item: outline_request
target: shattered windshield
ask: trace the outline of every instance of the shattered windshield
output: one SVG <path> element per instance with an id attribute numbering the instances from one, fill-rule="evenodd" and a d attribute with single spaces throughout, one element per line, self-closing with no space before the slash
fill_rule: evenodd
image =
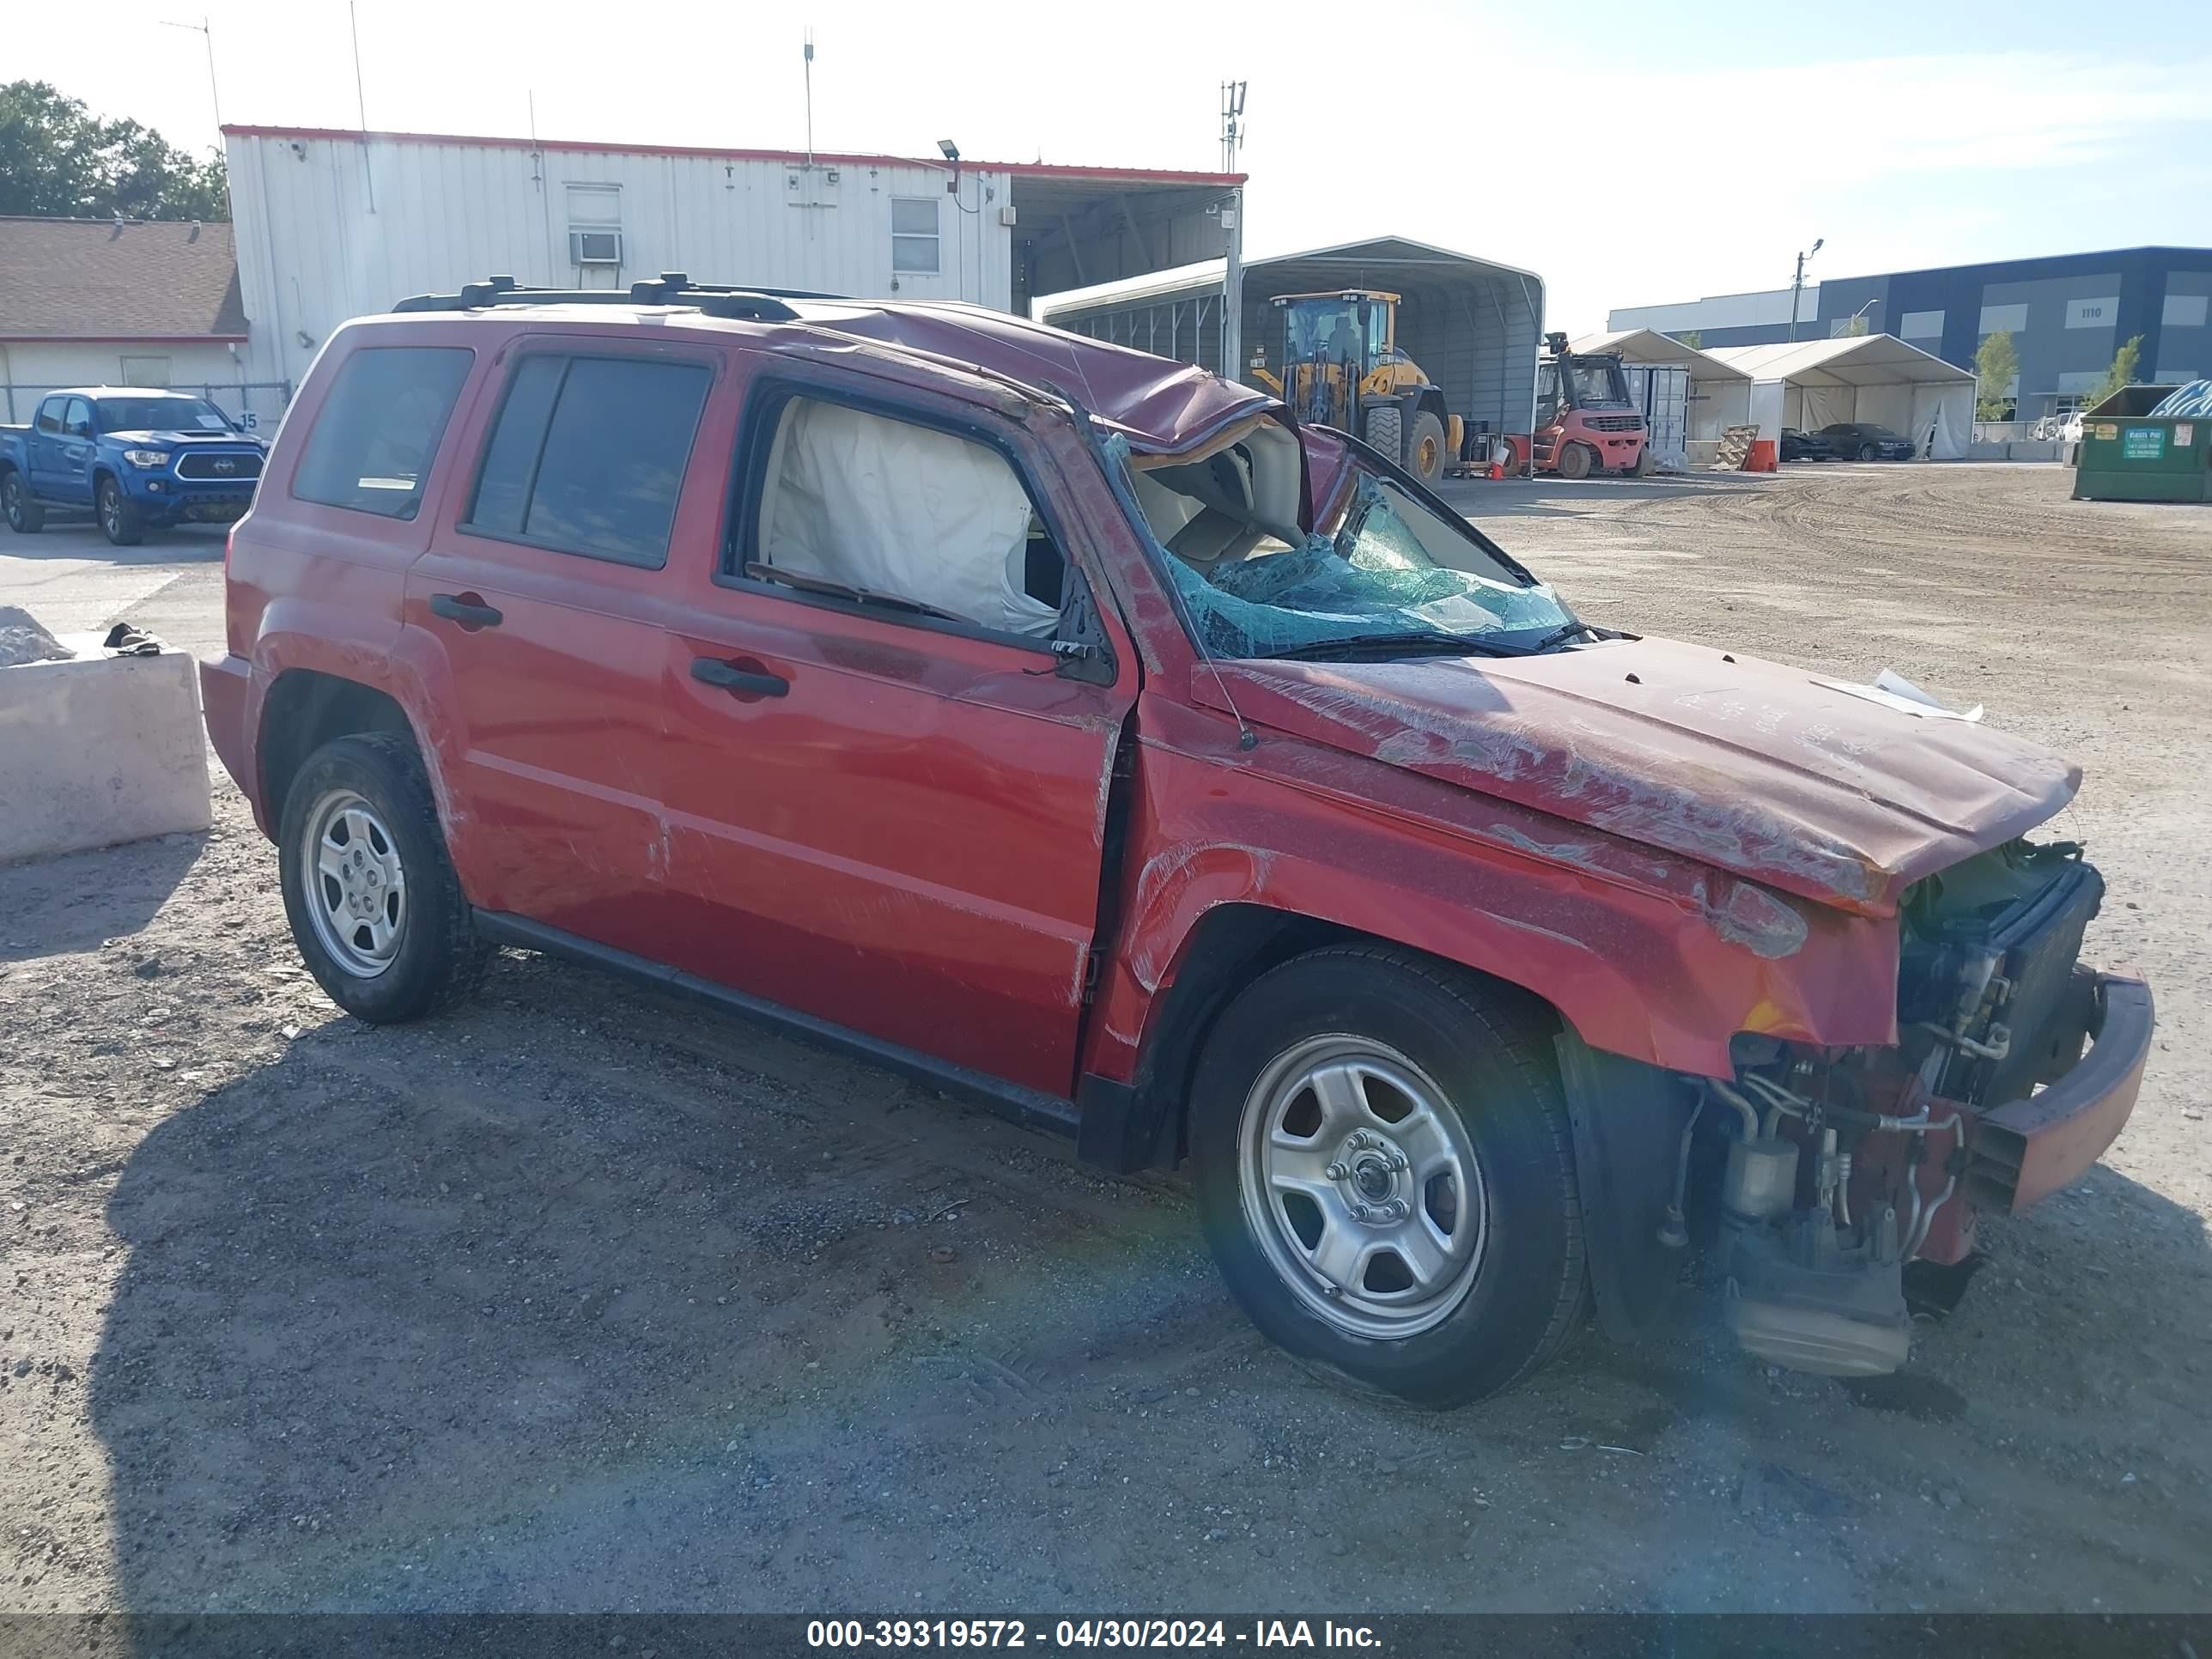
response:
<path id="1" fill-rule="evenodd" d="M 1209 504 L 1170 535 L 1159 532 L 1176 508 L 1158 481 L 1163 472 L 1149 477 L 1135 493 L 1165 556 L 1164 563 L 1208 651 L 1224 657 L 1267 657 L 1357 640 L 1367 644 L 1401 636 L 1414 649 L 1464 639 L 1473 648 L 1523 649 L 1571 620 L 1571 613 L 1545 584 L 1528 582 L 1471 536 L 1426 507 L 1392 479 L 1362 474 L 1349 504 L 1333 528 L 1291 541 L 1255 525 L 1246 538 L 1233 534 L 1235 514 Z M 1212 538 L 1190 533 L 1211 519 L 1224 521 L 1233 533 Z"/>

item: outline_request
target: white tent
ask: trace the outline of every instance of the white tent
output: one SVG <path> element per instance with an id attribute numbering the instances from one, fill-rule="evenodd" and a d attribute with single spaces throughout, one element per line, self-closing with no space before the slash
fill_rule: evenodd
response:
<path id="1" fill-rule="evenodd" d="M 1713 349 L 1708 355 L 1747 374 L 1752 382 L 1751 417 L 1759 422 L 1762 443 L 1778 444 L 1783 426 L 1812 432 L 1835 422 L 1856 422 L 1882 425 L 1913 441 L 1917 453 L 1926 450 L 1932 428 L 1934 459 L 1962 459 L 1969 452 L 1976 392 L 1976 375 L 1887 334 Z"/>
<path id="2" fill-rule="evenodd" d="M 1589 334 L 1572 341 L 1570 349 L 1577 353 L 1615 353 L 1627 363 L 1680 366 L 1689 374 L 1689 409 L 1686 435 L 1691 445 L 1716 446 L 1727 426 L 1748 422 L 1752 375 L 1713 355 L 1686 345 L 1662 333 L 1648 329 L 1630 329 Z"/>

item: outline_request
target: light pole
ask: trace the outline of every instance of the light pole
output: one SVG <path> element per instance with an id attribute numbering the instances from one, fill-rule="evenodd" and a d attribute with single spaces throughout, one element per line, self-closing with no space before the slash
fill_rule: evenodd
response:
<path id="1" fill-rule="evenodd" d="M 1816 238 L 1810 249 L 1798 253 L 1796 261 L 1796 270 L 1791 290 L 1791 316 L 1790 320 L 1789 338 L 1790 343 L 1796 343 L 1798 337 L 1799 308 L 1804 268 L 1808 260 L 1824 246 L 1824 239 Z"/>

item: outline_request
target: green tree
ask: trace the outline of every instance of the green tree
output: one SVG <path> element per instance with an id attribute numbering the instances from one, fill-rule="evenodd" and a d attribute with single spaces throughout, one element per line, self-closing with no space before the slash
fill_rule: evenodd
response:
<path id="1" fill-rule="evenodd" d="M 219 157 L 201 161 L 167 143 L 158 133 L 131 119 L 106 120 L 94 115 L 85 104 L 44 82 L 18 81 L 0 85 L 0 215 L 52 217 L 226 220 L 228 216 L 224 164 Z"/>
<path id="2" fill-rule="evenodd" d="M 1702 345 L 1702 331 L 1695 329 L 1681 332 L 1674 337 L 1680 344 L 1693 350 L 1700 349 Z"/>
<path id="3" fill-rule="evenodd" d="M 1846 319 L 1838 337 L 1855 337 L 1867 336 L 1870 331 L 1870 322 L 1863 310 Z"/>
<path id="4" fill-rule="evenodd" d="M 2019 372 L 2018 355 L 2011 331 L 2000 329 L 1984 338 L 1976 355 L 1975 366 L 1978 380 L 1977 418 L 1986 421 L 2008 420 L 2014 405 L 2014 388 Z"/>
<path id="5" fill-rule="evenodd" d="M 2118 349 L 2103 380 L 2095 389 L 2086 395 L 2081 406 L 2083 410 L 2091 410 L 2124 387 L 2134 382 L 2140 357 L 2142 337 L 2138 335 L 2129 339 Z"/>

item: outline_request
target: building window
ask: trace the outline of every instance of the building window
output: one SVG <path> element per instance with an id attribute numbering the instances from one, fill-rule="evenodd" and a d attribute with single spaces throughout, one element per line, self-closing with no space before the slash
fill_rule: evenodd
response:
<path id="1" fill-rule="evenodd" d="M 2097 328 L 2110 329 L 2117 322 L 2118 296 L 2107 295 L 2069 299 L 2067 302 L 2065 325 L 2068 329 Z"/>
<path id="2" fill-rule="evenodd" d="M 934 274 L 940 271 L 939 204 L 933 198 L 893 198 L 891 201 L 892 222 L 892 268 L 895 272 Z"/>
<path id="3" fill-rule="evenodd" d="M 171 359 L 165 356 L 137 356 L 125 355 L 120 358 L 121 382 L 124 386 L 167 388 L 171 384 Z"/>
<path id="4" fill-rule="evenodd" d="M 2170 294 L 2164 297 L 2162 311 L 2162 325 L 2170 328 L 2204 326 L 2208 314 L 2208 295 L 2200 294 Z"/>
<path id="5" fill-rule="evenodd" d="M 1944 313 L 1941 309 L 1905 313 L 1902 316 L 1898 331 L 1899 337 L 1909 341 L 1940 338 L 1943 331 Z"/>
<path id="6" fill-rule="evenodd" d="M 2027 325 L 2027 306 L 2025 302 L 1984 305 L 1980 313 L 1979 332 L 1984 337 L 2000 331 L 2018 332 L 2024 331 Z"/>
<path id="7" fill-rule="evenodd" d="M 566 186 L 566 195 L 570 263 L 580 266 L 617 266 L 623 263 L 620 185 L 572 183 Z"/>

